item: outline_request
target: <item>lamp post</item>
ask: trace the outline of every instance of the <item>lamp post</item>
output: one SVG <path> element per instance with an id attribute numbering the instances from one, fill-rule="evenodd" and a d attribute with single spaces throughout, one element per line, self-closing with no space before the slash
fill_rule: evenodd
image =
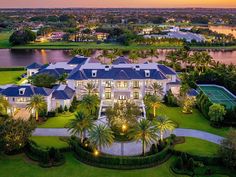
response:
<path id="1" fill-rule="evenodd" d="M 121 135 L 125 135 L 125 131 L 127 130 L 127 125 L 123 124 L 122 127 L 122 131 Z M 123 157 L 124 153 L 124 143 L 122 140 L 121 145 L 121 154 Z"/>

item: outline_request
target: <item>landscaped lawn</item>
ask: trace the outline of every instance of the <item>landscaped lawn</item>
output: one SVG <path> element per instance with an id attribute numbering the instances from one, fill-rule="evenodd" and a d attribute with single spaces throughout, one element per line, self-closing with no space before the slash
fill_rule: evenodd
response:
<path id="1" fill-rule="evenodd" d="M 40 128 L 65 128 L 66 126 L 70 121 L 70 120 L 74 118 L 74 113 L 66 112 L 68 113 L 63 113 L 58 115 L 58 116 L 51 118 L 50 118 L 46 121 L 40 125 L 37 126 Z"/>
<path id="2" fill-rule="evenodd" d="M 24 75 L 25 71 L 0 71 L 0 85 L 9 84 L 15 84 L 19 81 L 17 81 L 17 77 L 20 77 L 23 73 Z"/>
<path id="3" fill-rule="evenodd" d="M 167 162 L 157 167 L 147 169 L 137 170 L 114 170 L 94 167 L 86 165 L 82 163 L 75 159 L 75 157 L 70 153 L 66 153 L 66 162 L 63 166 L 52 168 L 40 168 L 37 164 L 33 164 L 29 163 L 26 159 L 24 155 L 10 156 L 6 156 L 0 157 L 0 176 L 3 177 L 61 177 L 178 177 L 184 177 L 184 175 L 177 175 L 170 172 L 169 166 L 174 158 L 172 158 Z"/>
<path id="4" fill-rule="evenodd" d="M 59 148 L 64 148 L 68 147 L 68 143 L 61 140 L 60 139 L 59 137 L 48 136 L 44 137 L 40 136 L 32 136 L 30 139 L 37 143 L 39 146 L 46 147 L 52 147 L 57 148 L 61 149 Z"/>
<path id="5" fill-rule="evenodd" d="M 222 136 L 226 136 L 227 132 L 230 129 L 228 128 L 219 128 L 221 129 L 213 128 L 214 127 L 210 126 L 210 122 L 206 119 L 203 116 L 197 109 L 194 109 L 193 113 L 191 114 L 185 114 L 181 112 L 181 108 L 179 107 L 169 107 L 163 104 L 162 103 L 159 109 L 158 107 L 157 114 L 160 115 L 165 115 L 178 124 L 180 128 L 186 128 L 200 130 L 204 131 L 218 135 Z"/>
<path id="6" fill-rule="evenodd" d="M 10 45 L 9 41 L 8 41 L 11 34 L 11 32 L 1 32 L 0 35 L 0 48 L 9 48 L 10 46 Z"/>
<path id="7" fill-rule="evenodd" d="M 36 43 L 26 44 L 28 45 L 15 46 L 12 48 L 21 49 L 33 48 L 38 49 L 71 49 L 75 48 L 90 49 L 120 49 L 131 50 L 146 49 L 165 48 L 181 48 L 182 46 L 183 45 L 178 45 L 172 44 L 168 42 L 164 42 L 156 45 L 145 45 L 147 46 L 142 45 L 132 44 L 128 46 L 118 44 L 108 43 L 104 43 L 98 44 L 94 42 L 65 42 L 61 41 L 63 42 L 50 42 Z"/>
<path id="8" fill-rule="evenodd" d="M 181 144 L 179 144 L 175 145 L 174 149 L 179 151 L 186 152 L 190 154 L 204 156 L 217 156 L 217 152 L 219 148 L 219 145 L 203 140 L 198 139 L 189 137 L 185 137 L 185 143 Z"/>

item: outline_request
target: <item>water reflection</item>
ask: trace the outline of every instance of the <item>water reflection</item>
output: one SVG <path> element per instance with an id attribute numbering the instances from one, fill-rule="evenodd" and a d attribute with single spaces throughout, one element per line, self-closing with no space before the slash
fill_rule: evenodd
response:
<path id="1" fill-rule="evenodd" d="M 211 29 L 211 30 L 216 32 L 221 33 L 228 35 L 229 34 L 233 34 L 235 38 L 236 36 L 236 27 L 222 26 L 210 26 L 209 29 Z"/>
<path id="2" fill-rule="evenodd" d="M 25 66 L 30 64 L 34 62 L 44 63 L 44 64 L 49 62 L 53 63 L 61 61 L 68 61 L 71 57 L 68 50 L 31 50 L 33 49 L 25 50 L 16 50 L 4 49 L 0 49 L 0 67 L 22 66 Z M 236 64 L 236 50 L 232 51 L 215 51 L 211 50 L 209 51 L 210 55 L 215 59 L 213 60 L 219 61 L 226 64 L 230 64 L 231 63 Z M 169 50 L 158 50 L 159 55 L 158 60 L 164 60 L 166 55 Z"/>

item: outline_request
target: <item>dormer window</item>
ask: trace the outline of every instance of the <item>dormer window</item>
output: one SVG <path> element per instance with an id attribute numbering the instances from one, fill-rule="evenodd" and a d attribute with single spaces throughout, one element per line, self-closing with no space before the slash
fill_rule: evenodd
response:
<path id="1" fill-rule="evenodd" d="M 97 70 L 92 70 L 92 77 L 97 77 Z"/>
<path id="2" fill-rule="evenodd" d="M 136 71 L 140 71 L 140 66 L 138 65 L 136 65 L 135 68 Z"/>
<path id="3" fill-rule="evenodd" d="M 24 95 L 25 91 L 25 88 L 21 88 L 20 90 L 19 88 L 19 95 Z"/>
<path id="4" fill-rule="evenodd" d="M 105 67 L 105 71 L 109 71 L 110 67 L 111 66 L 106 65 Z"/>
<path id="5" fill-rule="evenodd" d="M 145 70 L 145 77 L 150 77 L 150 70 Z"/>

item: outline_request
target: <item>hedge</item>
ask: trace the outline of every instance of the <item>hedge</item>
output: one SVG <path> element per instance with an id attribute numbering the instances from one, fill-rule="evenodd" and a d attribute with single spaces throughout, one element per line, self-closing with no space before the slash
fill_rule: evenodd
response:
<path id="1" fill-rule="evenodd" d="M 222 165 L 222 159 L 220 157 L 214 156 L 216 157 L 212 156 L 203 156 L 195 155 L 184 152 L 189 158 L 194 158 L 192 159 L 196 161 L 200 161 L 204 162 L 205 165 Z M 180 156 L 181 156 L 181 155 L 183 152 L 172 149 L 172 151 L 173 155 Z"/>
<path id="2" fill-rule="evenodd" d="M 46 168 L 50 167 L 63 165 L 65 163 L 65 159 L 63 155 L 58 149 L 50 148 L 43 148 L 38 146 L 35 142 L 31 141 L 29 141 L 25 147 L 25 153 L 27 156 L 29 158 L 34 161 L 36 161 L 40 163 L 38 164 L 42 167 Z"/>
<path id="3" fill-rule="evenodd" d="M 146 168 L 158 165 L 168 160 L 171 155 L 171 147 L 172 149 L 171 143 L 167 143 L 169 144 L 160 152 L 152 155 L 144 156 L 114 156 L 106 154 L 101 154 L 97 156 L 94 156 L 94 154 L 84 149 L 76 139 L 71 139 L 70 143 L 72 148 L 72 150 L 75 154 L 76 158 L 81 161 L 90 165 L 107 168 L 114 169 L 135 169 Z"/>
<path id="4" fill-rule="evenodd" d="M 204 156 L 206 157 L 201 156 L 193 155 L 184 152 L 186 155 L 188 159 L 188 160 L 192 158 L 196 164 L 198 161 L 204 165 L 199 166 L 195 164 L 194 168 L 192 170 L 188 168 L 179 169 L 178 166 L 178 162 L 177 158 L 171 165 L 170 168 L 174 173 L 182 175 L 189 175 L 187 176 L 200 175 L 198 176 L 206 175 L 221 174 L 231 176 L 231 175 L 236 173 L 236 171 L 232 169 L 229 169 L 223 165 L 222 161 L 220 157 L 212 157 Z M 182 158 L 183 152 L 172 150 L 173 154 Z"/>
<path id="5" fill-rule="evenodd" d="M 26 69 L 23 67 L 14 67 L 10 68 L 0 68 L 0 71 L 23 71 Z"/>

